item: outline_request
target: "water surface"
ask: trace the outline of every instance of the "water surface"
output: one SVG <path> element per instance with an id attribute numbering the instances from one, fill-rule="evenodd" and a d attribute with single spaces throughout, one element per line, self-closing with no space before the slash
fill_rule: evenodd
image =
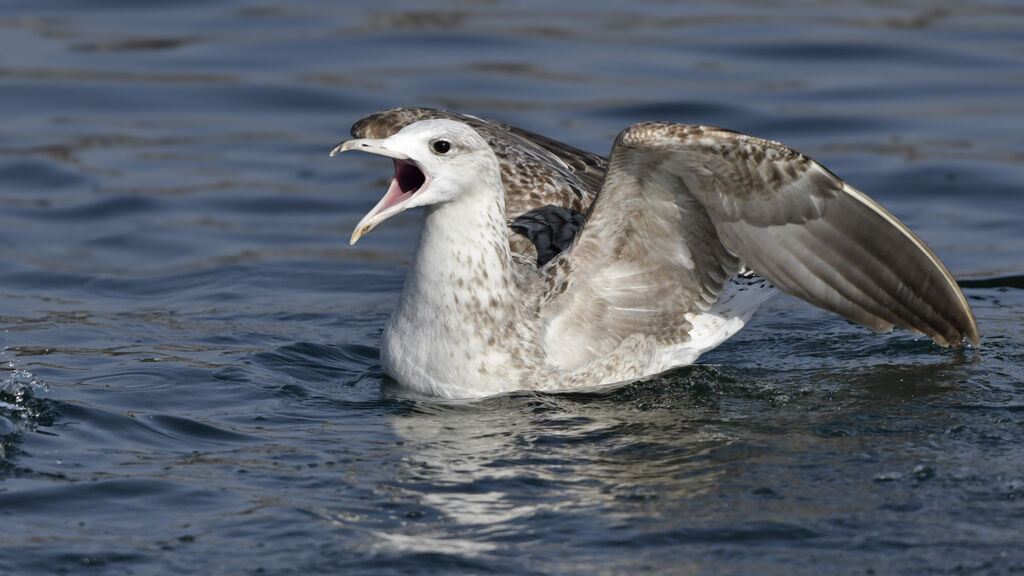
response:
<path id="1" fill-rule="evenodd" d="M 1024 9 L 1016 3 L 830 2 L 561 3 L 448 1 L 424 6 L 410 2 L 14 2 L 0 7 L 0 573 L 427 573 L 570 574 L 675 573 L 1000 574 L 1024 570 L 1024 419 L 1024 226 L 1020 225 L 1024 153 Z M 385 190 L 388 163 L 368 156 L 329 160 L 326 154 L 358 117 L 387 106 L 440 106 L 502 119 L 602 154 L 617 132 L 634 121 L 663 120 L 717 125 L 779 140 L 810 155 L 905 219 L 962 280 L 984 337 L 981 350 L 948 351 L 906 332 L 877 335 L 787 297 L 775 298 L 746 330 L 695 365 L 601 395 L 514 394 L 473 402 L 440 402 L 408 396 L 382 375 L 377 356 L 381 328 L 398 295 L 419 224 L 417 214 L 403 214 L 350 248 L 351 228 Z"/>

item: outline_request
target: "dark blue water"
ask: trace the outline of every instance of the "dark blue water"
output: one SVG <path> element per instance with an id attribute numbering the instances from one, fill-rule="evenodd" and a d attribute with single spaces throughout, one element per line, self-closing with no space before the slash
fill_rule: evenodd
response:
<path id="1" fill-rule="evenodd" d="M 478 2 L 163 2 L 7 0 L 0 10 L 0 573 L 205 574 L 223 573 L 726 574 L 1004 574 L 1024 571 L 1024 8 L 1014 0 L 940 5 L 929 1 L 748 3 Z M 603 154 L 620 128 L 645 119 L 713 124 L 787 142 L 878 199 L 920 233 L 963 282 L 984 337 L 981 350 L 948 351 L 903 331 L 878 336 L 792 299 L 777 297 L 740 335 L 692 366 L 603 395 L 510 395 L 474 402 L 439 402 L 407 397 L 381 374 L 377 356 L 381 327 L 398 294 L 419 221 L 414 213 L 395 218 L 351 249 L 350 229 L 383 192 L 389 163 L 368 156 L 329 160 L 326 154 L 360 116 L 392 105 L 428 105 L 493 116 Z"/>

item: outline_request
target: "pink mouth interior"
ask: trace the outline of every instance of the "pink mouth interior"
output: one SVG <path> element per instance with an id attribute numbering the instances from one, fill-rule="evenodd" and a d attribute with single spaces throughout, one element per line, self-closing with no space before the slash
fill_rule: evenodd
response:
<path id="1" fill-rule="evenodd" d="M 419 190 L 426 180 L 424 173 L 413 163 L 395 159 L 395 175 L 383 200 L 380 210 L 386 209 L 404 202 Z"/>

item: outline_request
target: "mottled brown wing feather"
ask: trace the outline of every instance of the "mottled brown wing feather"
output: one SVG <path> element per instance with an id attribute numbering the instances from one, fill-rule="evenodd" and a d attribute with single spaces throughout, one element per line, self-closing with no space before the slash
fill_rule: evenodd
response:
<path id="1" fill-rule="evenodd" d="M 591 322 L 602 322 L 600 313 L 588 315 L 586 299 L 595 298 L 611 320 L 607 328 L 615 332 L 619 322 L 629 321 L 615 312 L 623 303 L 660 301 L 667 311 L 698 307 L 716 296 L 740 260 L 784 291 L 861 324 L 883 331 L 897 325 L 929 336 L 941 345 L 979 344 L 978 329 L 966 299 L 946 268 L 916 235 L 890 213 L 810 159 L 778 143 L 713 128 L 662 123 L 642 123 L 621 132 L 613 148 L 607 180 L 574 247 L 546 267 L 549 276 L 572 278 L 550 306 L 556 317 L 573 318 L 582 313 Z M 638 281 L 630 290 L 606 271 L 628 267 Z M 656 321 L 644 332 L 656 336 L 667 329 Z M 672 250 L 663 237 L 670 236 L 681 249 Z M 670 290 L 670 276 L 682 286 Z M 566 329 L 569 324 L 555 322 L 556 329 Z"/>
<path id="2" fill-rule="evenodd" d="M 660 168 L 661 158 L 643 158 L 624 153 L 618 145 L 613 149 L 606 180 L 573 246 L 542 269 L 553 289 L 541 312 L 549 322 L 547 341 L 553 363 L 568 369 L 581 367 L 611 354 L 624 339 L 638 333 L 652 339 L 657 346 L 666 348 L 689 342 L 691 326 L 683 315 L 708 310 L 740 267 L 740 260 L 725 248 L 707 211 L 696 199 L 681 192 L 678 181 Z M 574 342 L 572 349 L 558 349 L 557 342 Z"/>

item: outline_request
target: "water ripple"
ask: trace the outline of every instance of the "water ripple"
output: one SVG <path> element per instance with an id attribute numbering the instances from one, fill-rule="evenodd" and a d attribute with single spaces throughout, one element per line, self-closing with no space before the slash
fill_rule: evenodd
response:
<path id="1" fill-rule="evenodd" d="M 487 573 L 500 574 L 812 572 L 1008 573 L 1024 571 L 1020 550 L 1022 350 L 1021 105 L 1020 40 L 1024 11 L 1010 0 L 940 8 L 929 2 L 693 3 L 526 2 L 513 4 L 334 2 L 36 2 L 11 0 L 0 7 L 0 204 L 0 510 L 4 510 L 0 573 Z M 346 244 L 353 226 L 386 187 L 386 161 L 326 158 L 356 118 L 383 107 L 413 104 L 446 106 L 507 121 L 603 154 L 626 124 L 653 119 L 717 125 L 779 140 L 817 158 L 907 221 L 959 277 L 983 332 L 980 349 L 947 350 L 904 330 L 878 335 L 784 296 L 772 300 L 744 331 L 694 365 L 625 386 L 565 395 L 520 393 L 474 401 L 439 401 L 410 394 L 384 375 L 378 358 L 381 330 L 399 293 L 421 219 L 410 210 L 352 248 Z"/>

